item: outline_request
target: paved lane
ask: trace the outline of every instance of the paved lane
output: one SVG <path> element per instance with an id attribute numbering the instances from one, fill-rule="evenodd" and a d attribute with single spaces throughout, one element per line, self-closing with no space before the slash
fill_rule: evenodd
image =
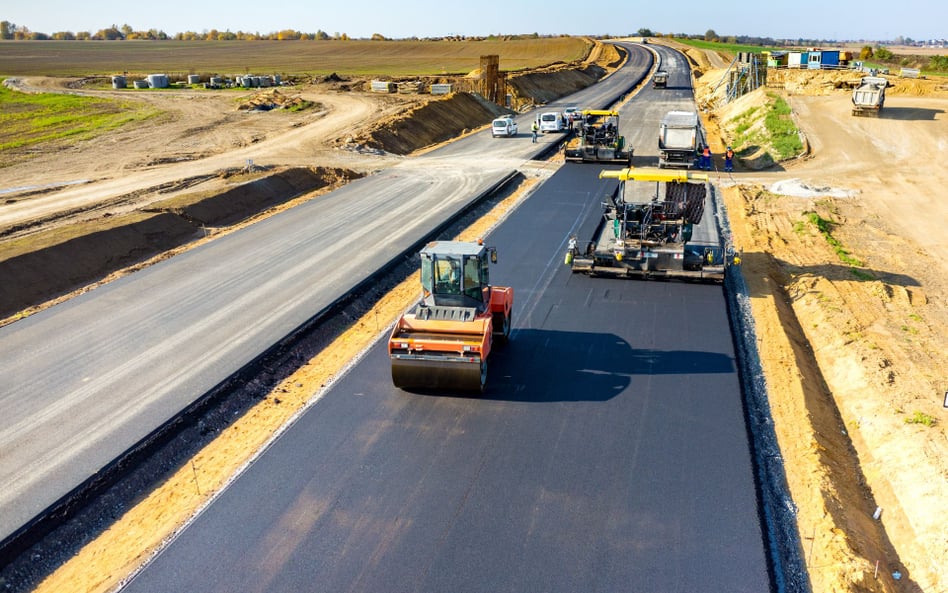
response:
<path id="1" fill-rule="evenodd" d="M 515 286 L 514 338 L 492 361 L 487 394 L 481 398 L 411 394 L 392 388 L 384 343 L 378 344 L 123 590 L 129 593 L 174 590 L 227 591 L 537 591 L 762 592 L 770 589 L 733 348 L 721 287 L 678 283 L 627 281 L 572 275 L 562 263 L 564 242 L 571 229 L 585 229 L 597 221 L 600 197 L 609 189 L 594 167 L 566 167 L 556 174 L 488 238 L 499 249 L 500 263 L 492 268 L 495 283 Z"/>
<path id="2" fill-rule="evenodd" d="M 407 163 L 352 183 L 344 188 L 0 329 L 0 483 L 0 544 L 6 547 L 24 526 L 42 519 L 49 508 L 88 480 L 96 479 L 112 462 L 341 297 L 404 250 L 514 172 L 518 166 L 545 148 L 530 143 L 528 134 L 516 139 L 492 139 L 489 129 Z M 631 64 L 602 83 L 573 96 L 573 100 L 594 102 L 626 92 L 650 63 L 639 50 Z"/>

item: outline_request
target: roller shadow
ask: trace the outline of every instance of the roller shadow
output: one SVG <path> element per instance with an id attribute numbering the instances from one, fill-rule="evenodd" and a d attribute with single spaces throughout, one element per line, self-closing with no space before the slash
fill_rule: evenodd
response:
<path id="1" fill-rule="evenodd" d="M 515 330 L 510 342 L 492 353 L 484 399 L 526 402 L 606 401 L 627 390 L 636 376 L 680 374 L 711 374 L 736 372 L 733 359 L 725 354 L 687 350 L 658 350 L 633 348 L 629 343 L 614 334 L 523 329 Z"/>

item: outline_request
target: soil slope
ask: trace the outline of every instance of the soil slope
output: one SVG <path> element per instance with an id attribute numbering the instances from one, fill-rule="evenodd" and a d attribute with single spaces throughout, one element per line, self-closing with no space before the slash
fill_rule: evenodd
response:
<path id="1" fill-rule="evenodd" d="M 720 175 L 736 243 L 744 250 L 743 271 L 749 287 L 775 426 L 797 512 L 803 552 L 814 591 L 941 591 L 948 587 L 948 517 L 941 511 L 948 500 L 948 415 L 942 406 L 948 374 L 948 242 L 941 227 L 948 218 L 948 205 L 938 198 L 948 179 L 942 156 L 948 156 L 948 97 L 941 82 L 892 79 L 881 118 L 852 117 L 849 84 L 859 77 L 847 72 L 781 71 L 770 77 L 768 90 L 786 97 L 809 148 L 805 157 L 757 172 L 738 161 L 734 175 Z M 763 89 L 726 105 L 711 93 L 726 70 L 713 67 L 706 53 L 686 50 L 697 70 L 696 93 L 703 105 L 712 147 L 718 155 L 738 134 L 731 117 L 763 102 Z"/>

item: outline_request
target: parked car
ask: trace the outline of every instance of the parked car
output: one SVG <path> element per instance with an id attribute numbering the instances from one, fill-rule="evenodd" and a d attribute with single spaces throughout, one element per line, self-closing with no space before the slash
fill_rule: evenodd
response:
<path id="1" fill-rule="evenodd" d="M 554 132 L 563 132 L 566 128 L 564 123 L 562 114 L 559 112 L 545 112 L 540 114 L 539 118 L 539 129 L 541 133 Z"/>
<path id="2" fill-rule="evenodd" d="M 503 116 L 493 120 L 491 127 L 493 137 L 501 137 L 499 136 L 509 137 L 516 136 L 518 132 L 517 124 L 511 116 Z"/>
<path id="3" fill-rule="evenodd" d="M 568 107 L 563 109 L 563 113 L 566 117 L 570 123 L 582 120 L 582 111 L 575 107 Z"/>

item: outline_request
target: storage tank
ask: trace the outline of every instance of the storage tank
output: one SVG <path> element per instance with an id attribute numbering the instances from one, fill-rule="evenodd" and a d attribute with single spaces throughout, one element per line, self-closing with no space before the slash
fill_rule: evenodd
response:
<path id="1" fill-rule="evenodd" d="M 167 74 L 151 74 L 145 77 L 150 87 L 155 88 L 167 88 L 169 85 L 169 80 Z"/>

